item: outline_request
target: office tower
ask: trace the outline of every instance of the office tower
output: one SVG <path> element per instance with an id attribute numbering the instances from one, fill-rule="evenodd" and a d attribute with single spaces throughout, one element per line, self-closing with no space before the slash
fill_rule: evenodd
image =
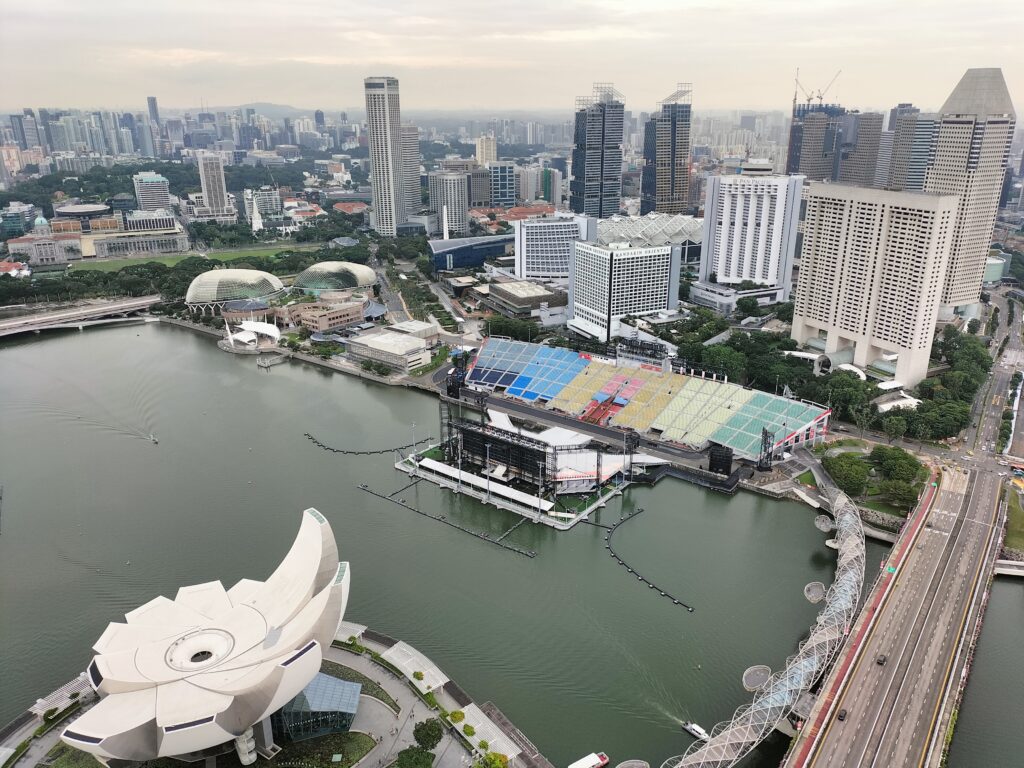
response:
<path id="1" fill-rule="evenodd" d="M 223 161 L 219 154 L 203 152 L 198 159 L 201 186 L 204 206 L 210 209 L 212 214 L 222 214 L 227 212 L 231 207 L 227 193 Z"/>
<path id="2" fill-rule="evenodd" d="M 315 127 L 318 132 L 322 132 L 325 128 L 325 115 L 323 110 L 317 109 L 314 113 L 314 123 Z"/>
<path id="3" fill-rule="evenodd" d="M 283 210 L 279 189 L 271 186 L 264 186 L 258 189 L 244 189 L 243 194 L 243 204 L 246 218 L 251 221 L 257 213 L 262 217 L 273 218 L 280 218 Z"/>
<path id="4" fill-rule="evenodd" d="M 1013 105 L 1000 69 L 968 69 L 939 112 L 935 133 L 934 149 L 927 169 L 924 188 L 926 192 L 957 195 L 959 202 L 954 224 L 949 263 L 941 301 L 943 315 L 948 317 L 955 307 L 974 303 L 978 300 L 1015 124 Z"/>
<path id="5" fill-rule="evenodd" d="M 902 182 L 902 188 L 911 191 L 923 191 L 927 169 L 931 159 L 938 122 L 936 114 L 919 114 L 912 116 L 905 116 L 898 119 L 897 126 L 899 127 L 902 121 L 913 121 L 912 132 L 905 179 Z M 894 187 L 901 181 L 894 176 L 891 182 Z M 894 153 L 897 153 L 896 140 L 894 136 Z"/>
<path id="6" fill-rule="evenodd" d="M 890 130 L 885 130 L 880 133 L 877 159 L 874 177 L 873 186 L 877 188 L 893 188 L 889 183 L 892 166 L 894 141 L 894 131 Z"/>
<path id="7" fill-rule="evenodd" d="M 678 304 L 679 256 L 671 245 L 634 247 L 629 241 L 604 244 L 581 241 L 574 242 L 573 258 L 570 262 L 568 327 L 581 334 L 606 342 L 621 334 L 620 320 L 627 315 L 636 317 L 676 308 Z"/>
<path id="8" fill-rule="evenodd" d="M 828 355 L 832 368 L 847 362 L 910 388 L 926 377 L 943 281 L 946 275 L 958 197 L 882 190 L 833 184 L 812 183 L 804 194 L 806 205 L 800 270 L 796 288 L 792 338 Z"/>
<path id="9" fill-rule="evenodd" d="M 609 83 L 595 83 L 592 97 L 578 98 L 575 117 L 574 140 L 575 144 L 572 156 L 572 178 L 570 182 L 570 209 L 577 213 L 604 218 L 618 213 L 620 209 L 622 178 L 624 105 L 620 94 Z"/>
<path id="10" fill-rule="evenodd" d="M 778 301 L 789 300 L 801 204 L 802 176 L 748 176 L 741 174 L 728 176 L 711 176 L 708 180 L 699 275 L 701 281 L 735 287 L 745 284 L 779 287 Z"/>
<path id="11" fill-rule="evenodd" d="M 469 185 L 470 207 L 487 207 L 491 205 L 491 175 L 489 169 L 485 167 L 475 167 L 469 171 Z"/>
<path id="12" fill-rule="evenodd" d="M 119 128 L 117 131 L 119 149 L 122 154 L 135 154 L 135 148 L 132 133 L 128 128 Z"/>
<path id="13" fill-rule="evenodd" d="M 917 114 L 921 111 L 911 103 L 899 103 L 897 106 L 890 109 L 887 122 L 885 128 L 890 131 L 894 131 L 898 120 L 901 115 L 913 114 Z"/>
<path id="14" fill-rule="evenodd" d="M 138 146 L 139 152 L 146 157 L 156 157 L 156 154 L 153 133 L 154 128 L 148 120 L 137 124 Z"/>
<path id="15" fill-rule="evenodd" d="M 497 161 L 489 164 L 488 168 L 490 180 L 490 194 L 491 206 L 509 208 L 515 206 L 516 192 L 515 164 L 509 161 Z"/>
<path id="16" fill-rule="evenodd" d="M 156 96 L 149 96 L 147 99 L 148 114 L 150 123 L 159 129 L 161 123 Z"/>
<path id="17" fill-rule="evenodd" d="M 644 132 L 643 154 L 645 163 L 641 174 L 641 215 L 654 211 L 666 213 L 684 213 L 689 207 L 691 124 L 691 102 L 692 86 L 687 83 L 679 83 L 676 92 L 660 103 L 660 111 L 654 114 L 646 124 Z"/>
<path id="18" fill-rule="evenodd" d="M 468 203 L 469 182 L 465 173 L 450 171 L 433 171 L 428 176 L 428 184 L 430 207 L 438 216 L 439 227 L 446 239 L 451 236 L 463 236 L 469 234 Z"/>
<path id="19" fill-rule="evenodd" d="M 418 212 L 423 208 L 420 175 L 419 131 L 417 126 L 409 124 L 401 125 L 400 131 L 402 158 L 402 179 L 403 197 L 406 217 Z"/>
<path id="20" fill-rule="evenodd" d="M 140 172 L 132 177 L 139 210 L 171 210 L 168 179 L 154 172 Z"/>
<path id="21" fill-rule="evenodd" d="M 739 126 L 741 130 L 745 130 L 753 132 L 756 131 L 756 127 L 757 115 L 740 115 L 740 124 Z"/>
<path id="22" fill-rule="evenodd" d="M 25 115 L 11 114 L 9 117 L 9 121 L 14 137 L 15 141 L 21 149 L 27 149 L 29 145 L 27 143 L 24 124 L 25 120 Z"/>
<path id="23" fill-rule="evenodd" d="M 786 170 L 786 174 L 800 174 L 811 180 L 825 180 L 835 178 L 841 147 L 841 132 L 840 119 L 846 112 L 845 108 L 835 104 L 821 104 L 807 103 L 794 106 L 790 129 Z"/>
<path id="24" fill-rule="evenodd" d="M 185 134 L 185 127 L 184 122 L 180 119 L 172 119 L 167 120 L 165 125 L 167 136 L 173 147 L 175 146 L 179 148 L 184 146 Z"/>
<path id="25" fill-rule="evenodd" d="M 568 283 L 574 247 L 576 240 L 594 241 L 597 231 L 597 222 L 595 218 L 563 213 L 548 217 L 513 221 L 515 236 L 515 271 L 517 278 L 562 283 Z"/>
<path id="26" fill-rule="evenodd" d="M 561 207 L 563 202 L 562 183 L 562 173 L 558 170 L 550 167 L 543 169 L 541 181 L 543 199 L 557 208 Z"/>
<path id="27" fill-rule="evenodd" d="M 401 135 L 401 121 L 398 79 L 391 77 L 369 77 L 364 80 L 364 88 L 367 116 L 369 156 L 371 161 L 372 223 L 375 230 L 382 235 L 392 237 L 397 234 L 397 226 L 405 221 L 405 204 L 402 181 L 404 168 Z"/>
<path id="28" fill-rule="evenodd" d="M 531 203 L 540 197 L 541 193 L 541 168 L 534 166 L 517 166 L 515 169 L 517 184 L 517 199 L 525 203 Z"/>
<path id="29" fill-rule="evenodd" d="M 840 117 L 842 138 L 838 179 L 840 183 L 864 186 L 873 186 L 878 160 L 880 139 L 884 117 L 881 113 L 851 113 Z"/>
<path id="30" fill-rule="evenodd" d="M 497 142 L 494 136 L 481 136 L 476 139 L 476 162 L 481 165 L 485 165 L 498 160 L 497 151 Z"/>

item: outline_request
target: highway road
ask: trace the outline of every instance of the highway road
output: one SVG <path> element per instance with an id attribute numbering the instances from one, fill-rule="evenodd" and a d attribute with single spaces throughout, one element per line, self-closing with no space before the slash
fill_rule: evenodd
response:
<path id="1" fill-rule="evenodd" d="M 896 569 L 881 575 L 851 635 L 855 639 L 845 648 L 785 766 L 880 768 L 937 766 L 940 762 L 951 706 L 966 661 L 965 644 L 981 614 L 980 600 L 999 549 L 1001 521 L 998 501 L 1006 471 L 993 451 L 1014 365 L 1023 355 L 1018 311 L 1005 355 L 994 364 L 990 380 L 976 398 L 971 427 L 966 431 L 963 453 L 938 456 L 944 464 L 939 488 L 930 503 L 913 516 L 884 566 Z M 1003 322 L 1007 317 L 1004 297 L 994 294 Z M 965 455 L 973 447 L 974 456 Z"/>

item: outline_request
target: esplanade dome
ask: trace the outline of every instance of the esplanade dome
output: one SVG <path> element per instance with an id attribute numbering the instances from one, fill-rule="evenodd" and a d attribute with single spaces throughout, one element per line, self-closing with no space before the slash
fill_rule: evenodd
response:
<path id="1" fill-rule="evenodd" d="M 294 288 L 309 292 L 314 292 L 369 286 L 377 282 L 377 275 L 372 268 L 358 263 L 338 261 L 324 261 L 312 265 L 298 275 L 293 284 Z"/>
<path id="2" fill-rule="evenodd" d="M 243 299 L 268 298 L 276 295 L 285 288 L 279 278 L 264 271 L 249 269 L 214 269 L 199 275 L 193 280 L 187 291 L 185 300 L 187 304 L 200 306 L 207 305 L 211 307 L 220 305 L 228 301 Z"/>

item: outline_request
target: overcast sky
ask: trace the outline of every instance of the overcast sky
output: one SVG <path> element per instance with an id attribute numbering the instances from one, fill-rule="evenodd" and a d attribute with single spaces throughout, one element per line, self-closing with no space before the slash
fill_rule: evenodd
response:
<path id="1" fill-rule="evenodd" d="M 326 110 L 362 105 L 361 79 L 368 75 L 392 74 L 400 79 L 403 109 L 571 109 L 575 96 L 589 93 L 593 81 L 613 81 L 631 110 L 647 110 L 682 81 L 693 82 L 694 109 L 748 108 L 789 109 L 796 67 L 807 89 L 823 88 L 841 68 L 842 73 L 826 96 L 849 107 L 884 108 L 903 100 L 937 109 L 967 67 L 1002 67 L 1019 111 L 1024 97 L 1024 0 L 516 0 L 500 3 L 470 0 L 175 0 L 168 3 L 143 0 L 0 0 L 0 106 L 144 108 L 146 95 L 157 95 L 162 109 L 265 101 Z"/>

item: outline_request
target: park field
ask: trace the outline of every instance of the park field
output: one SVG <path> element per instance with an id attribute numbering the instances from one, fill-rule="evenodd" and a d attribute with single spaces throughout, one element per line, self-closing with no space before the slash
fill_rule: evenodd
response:
<path id="1" fill-rule="evenodd" d="M 148 263 L 160 263 L 171 267 L 184 259 L 199 255 L 191 251 L 188 253 L 148 258 L 104 259 L 91 259 L 74 262 L 73 270 L 95 270 L 113 272 L 127 266 Z M 291 250 L 295 251 L 312 250 L 319 248 L 320 244 L 304 244 L 299 245 L 277 244 L 258 248 L 217 251 L 209 251 L 206 256 L 223 261 L 233 261 L 258 256 L 270 256 L 282 251 Z"/>

